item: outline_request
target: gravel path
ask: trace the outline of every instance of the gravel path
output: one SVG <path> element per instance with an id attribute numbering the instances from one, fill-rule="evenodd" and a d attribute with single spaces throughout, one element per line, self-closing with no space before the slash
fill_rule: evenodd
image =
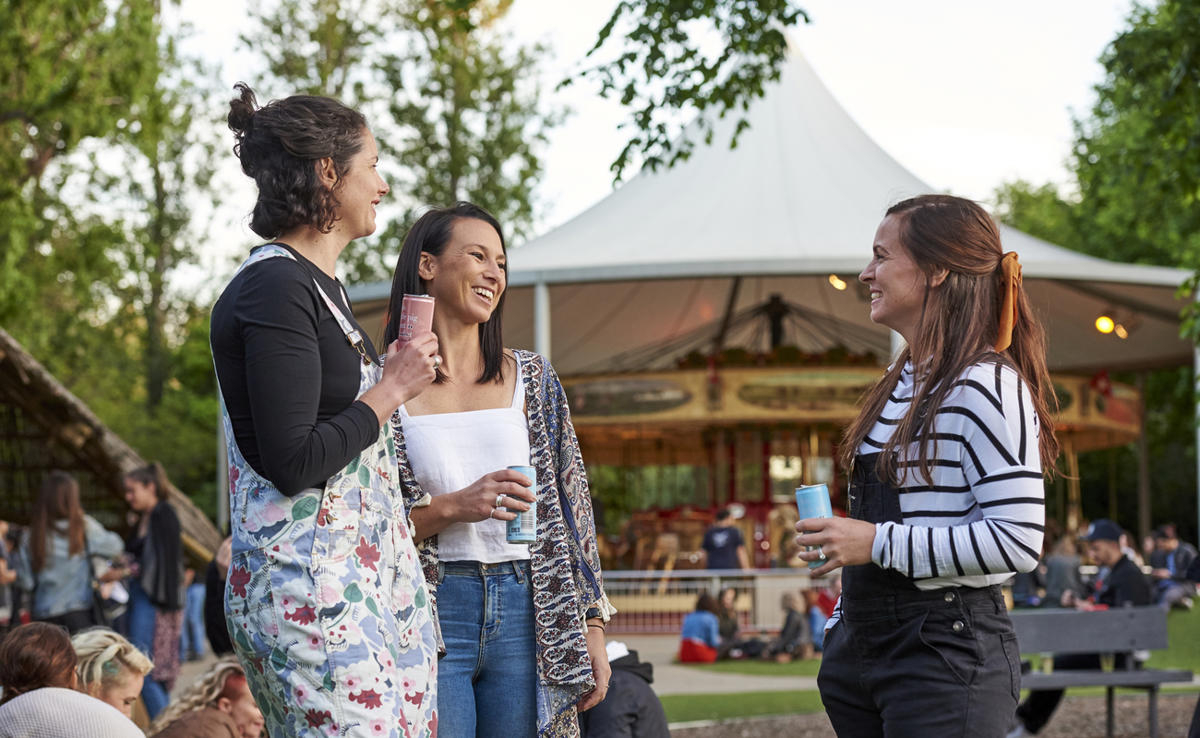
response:
<path id="1" fill-rule="evenodd" d="M 790 738 L 836 738 L 824 713 L 804 715 L 746 719 L 707 726 L 679 727 L 671 730 L 672 738 L 765 738 L 773 736 L 786 736 Z M 1103 738 L 1105 734 L 1105 701 L 1103 697 L 1073 697 L 1068 695 L 1038 738 Z M 1159 735 L 1163 738 L 1182 738 L 1186 736 L 1197 700 L 1196 693 L 1159 695 Z M 1145 738 L 1148 734 L 1146 697 L 1138 694 L 1116 695 L 1116 738 Z"/>

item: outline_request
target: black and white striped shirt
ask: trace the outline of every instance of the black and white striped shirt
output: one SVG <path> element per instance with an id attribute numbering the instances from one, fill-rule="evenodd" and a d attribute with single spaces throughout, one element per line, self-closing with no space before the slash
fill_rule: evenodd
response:
<path id="1" fill-rule="evenodd" d="M 1027 387 L 1012 368 L 995 363 L 979 363 L 966 368 L 936 412 L 929 454 L 932 480 L 925 480 L 919 469 L 919 447 L 914 442 L 901 466 L 899 492 L 902 523 L 878 523 L 871 556 L 877 565 L 906 574 L 922 591 L 952 586 L 982 587 L 1007 581 L 1015 572 L 1027 572 L 1036 568 L 1042 545 L 1044 526 L 1044 488 L 1040 457 L 1038 418 Z M 858 450 L 862 455 L 879 453 L 910 406 L 915 391 L 912 366 L 907 364 L 880 417 Z"/>

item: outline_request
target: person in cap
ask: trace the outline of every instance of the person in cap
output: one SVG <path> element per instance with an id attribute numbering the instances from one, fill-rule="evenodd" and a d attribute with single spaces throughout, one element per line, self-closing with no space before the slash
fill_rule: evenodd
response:
<path id="1" fill-rule="evenodd" d="M 1120 545 L 1121 527 L 1109 519 L 1097 519 L 1091 523 L 1085 535 L 1089 556 L 1095 564 L 1108 571 L 1098 583 L 1096 593 L 1087 599 L 1077 599 L 1073 604 L 1077 610 L 1091 611 L 1115 607 L 1151 605 L 1153 600 L 1151 587 L 1141 569 L 1124 554 Z M 1062 698 L 1064 690 L 1033 690 L 1016 710 L 1017 723 L 1009 734 L 1009 738 L 1015 738 L 1037 734 L 1049 721 Z M 1065 669 L 1101 669 L 1099 654 L 1054 655 L 1055 667 Z M 1126 654 L 1115 654 L 1115 668 L 1125 668 Z M 1135 667 L 1140 665 L 1142 659 L 1135 659 Z"/>

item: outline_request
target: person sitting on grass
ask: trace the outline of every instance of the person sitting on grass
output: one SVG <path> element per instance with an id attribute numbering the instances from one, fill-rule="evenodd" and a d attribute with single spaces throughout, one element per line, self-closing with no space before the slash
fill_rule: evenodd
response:
<path id="1" fill-rule="evenodd" d="M 111 629 L 103 628 L 92 628 L 81 632 L 72 637 L 71 642 L 77 658 L 78 690 L 112 706 L 132 720 L 133 707 L 140 695 L 145 677 L 153 668 L 153 663 L 129 641 Z"/>
<path id="2" fill-rule="evenodd" d="M 794 658 L 807 659 L 813 656 L 813 640 L 806 612 L 805 602 L 797 592 L 791 591 L 783 593 L 781 604 L 785 614 L 784 624 L 778 637 L 768 645 L 765 657 L 773 659 L 778 663 L 790 663 Z"/>
<path id="3" fill-rule="evenodd" d="M 167 707 L 151 727 L 151 738 L 259 738 L 264 729 L 264 718 L 249 689 L 243 668 L 234 658 L 224 658 L 215 663 Z"/>
<path id="4" fill-rule="evenodd" d="M 35 621 L 12 630 L 0 644 L 0 736 L 7 738 L 60 738 L 64 736 L 103 736 L 107 738 L 145 738 L 136 725 L 110 705 L 77 690 L 76 655 L 65 627 Z"/>
<path id="5" fill-rule="evenodd" d="M 681 642 L 678 657 L 679 661 L 685 663 L 711 663 L 717 660 L 717 650 L 720 644 L 719 625 L 717 614 L 719 608 L 714 596 L 702 591 L 697 600 L 694 611 L 686 615 L 682 623 Z"/>

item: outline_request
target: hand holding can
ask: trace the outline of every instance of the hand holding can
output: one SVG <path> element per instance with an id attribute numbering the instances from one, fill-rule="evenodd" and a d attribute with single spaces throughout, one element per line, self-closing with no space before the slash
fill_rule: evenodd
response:
<path id="1" fill-rule="evenodd" d="M 412 340 L 415 335 L 432 330 L 432 321 L 435 303 L 435 298 L 428 295 L 405 294 L 402 299 L 402 303 L 398 329 L 398 340 L 402 346 Z"/>
<path id="2" fill-rule="evenodd" d="M 529 505 L 529 509 L 523 512 L 511 511 L 516 513 L 516 518 L 506 523 L 506 542 L 511 543 L 533 544 L 536 539 L 536 512 L 537 504 L 535 500 Z M 526 476 L 532 483 L 529 489 L 536 496 L 538 489 L 536 471 L 534 467 L 530 466 L 517 465 L 506 468 Z"/>
<path id="3" fill-rule="evenodd" d="M 826 483 L 807 485 L 796 488 L 795 493 L 800 520 L 812 518 L 829 518 L 833 517 L 829 492 Z M 808 567 L 813 570 L 825 564 L 826 559 L 822 551 L 822 555 L 818 560 L 808 562 Z M 807 550 L 811 552 L 815 548 L 808 545 Z"/>

